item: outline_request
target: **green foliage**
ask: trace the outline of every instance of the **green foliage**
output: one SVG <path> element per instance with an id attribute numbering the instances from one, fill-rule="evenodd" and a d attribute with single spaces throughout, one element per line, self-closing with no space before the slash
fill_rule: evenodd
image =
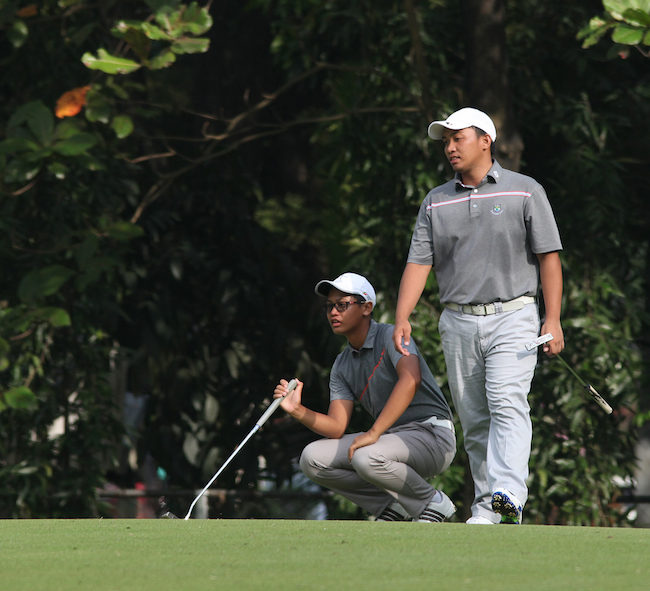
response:
<path id="1" fill-rule="evenodd" d="M 153 10 L 154 25 L 149 21 L 132 21 L 120 20 L 111 31 L 114 37 L 123 40 L 137 57 L 137 61 L 112 55 L 103 48 L 98 50 L 97 57 L 88 52 L 81 58 L 86 67 L 112 75 L 133 73 L 143 65 L 154 70 L 169 67 L 175 62 L 177 54 L 205 53 L 209 47 L 209 39 L 196 36 L 208 31 L 212 25 L 212 19 L 207 9 L 200 7 L 195 1 L 188 5 L 167 2 L 163 3 L 149 3 Z"/>
<path id="2" fill-rule="evenodd" d="M 0 142 L 0 158 L 6 159 L 2 181 L 7 185 L 17 185 L 34 180 L 44 168 L 52 176 L 64 176 L 67 169 L 68 157 L 86 156 L 91 148 L 95 146 L 98 140 L 96 136 L 83 130 L 82 126 L 75 121 L 68 120 L 55 124 L 51 111 L 40 101 L 32 101 L 20 107 L 9 119 L 6 130 L 6 139 Z M 83 163 L 88 167 L 92 167 L 93 159 L 88 159 Z"/>
<path id="3" fill-rule="evenodd" d="M 412 33 L 402 2 L 258 0 L 215 7 L 169 0 L 104 2 L 100 11 L 83 0 L 39 3 L 40 18 L 17 16 L 18 2 L 3 3 L 0 24 L 8 51 L 2 59 L 3 122 L 0 139 L 0 252 L 4 280 L 0 292 L 0 515 L 5 516 L 86 516 L 99 514 L 95 492 L 107 476 L 127 486 L 135 477 L 118 459 L 123 451 L 123 388 L 147 399 L 146 420 L 128 433 L 168 474 L 171 486 L 196 487 L 212 475 L 265 409 L 277 379 L 297 375 L 306 382 L 305 399 L 315 409 L 326 410 L 328 369 L 342 343 L 329 334 L 311 291 L 316 280 L 350 269 L 368 274 L 380 293 L 376 318 L 390 322 L 416 210 L 427 191 L 450 175 L 439 147 L 425 138 L 430 113 L 447 113 L 463 103 L 463 3 L 440 1 L 416 4 L 428 75 L 415 70 Z M 540 523 L 624 523 L 624 515 L 609 503 L 616 496 L 615 478 L 632 474 L 635 418 L 642 388 L 642 335 L 647 332 L 647 213 L 644 205 L 650 89 L 637 55 L 618 63 L 579 49 L 575 34 L 591 15 L 591 2 L 508 2 L 508 47 L 517 118 L 525 143 L 524 170 L 546 186 L 564 238 L 566 356 L 614 404 L 615 416 L 606 418 L 556 362 L 540 360 L 531 398 L 535 435 L 527 516 Z M 279 415 L 254 439 L 219 485 L 254 489 L 259 477 L 258 455 L 266 457 L 269 473 L 279 486 L 291 477 L 291 461 L 313 435 Z M 446 392 L 445 369 L 437 329 L 439 301 L 433 278 L 414 316 L 414 336 Z M 452 468 L 435 480 L 463 509 L 472 492 L 461 447 Z M 51 108 L 65 91 L 90 85 L 82 114 L 56 121 Z M 637 29 L 647 26 L 639 12 L 622 11 L 623 23 Z M 358 515 L 343 503 L 335 515 Z M 112 388 L 126 365 L 126 384 Z"/>
<path id="4" fill-rule="evenodd" d="M 602 38 L 609 33 L 613 42 L 620 45 L 636 47 L 640 52 L 644 53 L 640 46 L 650 46 L 650 2 L 646 0 L 602 0 L 605 11 L 603 16 L 592 17 L 587 26 L 580 30 L 577 38 L 583 40 L 583 47 L 588 48 L 593 46 Z M 627 57 L 627 49 L 618 48 L 619 55 Z"/>
<path id="5" fill-rule="evenodd" d="M 95 70 L 100 70 L 108 74 L 128 74 L 133 72 L 140 68 L 141 64 L 133 60 L 112 55 L 106 49 L 99 48 L 96 57 L 90 53 L 83 54 L 82 61 L 87 68 Z"/>

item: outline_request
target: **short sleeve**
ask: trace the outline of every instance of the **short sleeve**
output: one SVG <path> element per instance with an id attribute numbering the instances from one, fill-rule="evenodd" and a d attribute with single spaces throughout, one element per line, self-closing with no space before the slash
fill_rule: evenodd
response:
<path id="1" fill-rule="evenodd" d="M 531 249 L 533 253 L 538 254 L 562 250 L 562 245 L 556 221 L 545 191 L 541 185 L 536 184 L 535 188 L 530 197 L 526 202 L 525 211 L 525 220 Z"/>
<path id="2" fill-rule="evenodd" d="M 340 355 L 335 362 L 330 373 L 329 383 L 330 401 L 335 400 L 348 400 L 353 401 L 355 400 L 354 395 L 348 383 L 344 378 L 340 370 Z"/>
<path id="3" fill-rule="evenodd" d="M 423 265 L 434 265 L 434 254 L 432 228 L 427 207 L 430 199 L 425 199 L 421 205 L 415 223 L 408 255 L 407 262 Z"/>

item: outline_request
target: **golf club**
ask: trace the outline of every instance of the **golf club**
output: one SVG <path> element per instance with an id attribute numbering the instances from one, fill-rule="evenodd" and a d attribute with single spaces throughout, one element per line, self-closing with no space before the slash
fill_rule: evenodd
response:
<path id="1" fill-rule="evenodd" d="M 577 380 L 584 387 L 586 391 L 592 398 L 607 414 L 611 414 L 613 410 L 611 406 L 605 400 L 592 385 L 583 380 L 577 373 L 566 361 L 563 357 L 558 354 L 553 355 L 561 362 Z M 553 339 L 553 334 L 547 333 L 526 344 L 526 349 L 530 351 L 547 342 Z"/>
<path id="2" fill-rule="evenodd" d="M 299 383 L 296 379 L 292 379 L 288 384 L 287 389 L 287 394 L 282 397 L 274 399 L 267 409 L 257 422 L 253 428 L 219 469 L 192 502 L 187 513 L 183 519 L 188 521 L 194 507 L 198 501 L 214 482 L 221 473 L 228 465 L 235 456 L 243 447 L 247 442 L 263 425 L 274 412 L 286 396 L 289 396 Z M 172 512 L 168 511 L 159 517 L 171 519 L 178 518 Z"/>

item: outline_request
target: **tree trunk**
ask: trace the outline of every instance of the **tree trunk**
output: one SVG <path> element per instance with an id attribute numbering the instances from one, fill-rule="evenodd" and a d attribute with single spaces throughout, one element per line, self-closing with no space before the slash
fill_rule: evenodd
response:
<path id="1" fill-rule="evenodd" d="M 509 73 L 505 27 L 505 8 L 503 0 L 461 0 L 465 17 L 466 45 L 466 89 L 467 106 L 473 106 L 487 112 L 492 118 L 497 128 L 496 157 L 504 167 L 513 170 L 519 170 L 523 146 L 523 141 L 516 128 L 509 81 Z"/>
<path id="2" fill-rule="evenodd" d="M 413 0 L 404 0 L 404 4 L 407 15 L 412 50 L 411 50 L 414 67 L 420 85 L 421 99 L 420 107 L 429 122 L 434 119 L 433 107 L 433 103 L 430 91 L 430 80 L 420 33 L 420 21 Z"/>

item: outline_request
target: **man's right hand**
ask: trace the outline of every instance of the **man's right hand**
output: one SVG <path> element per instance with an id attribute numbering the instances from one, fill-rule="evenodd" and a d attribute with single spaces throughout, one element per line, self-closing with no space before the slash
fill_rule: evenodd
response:
<path id="1" fill-rule="evenodd" d="M 405 347 L 410 346 L 411 326 L 408 320 L 416 305 L 425 287 L 428 275 L 431 270 L 431 265 L 423 265 L 412 263 L 407 263 L 404 270 L 400 284 L 395 316 L 395 325 L 393 335 L 393 343 L 396 350 L 404 356 L 408 356 L 409 352 Z"/>
<path id="2" fill-rule="evenodd" d="M 393 341 L 395 349 L 404 356 L 410 355 L 409 351 L 404 347 L 410 345 L 411 325 L 406 319 L 405 321 L 400 321 L 395 323 L 393 335 Z"/>
<path id="3" fill-rule="evenodd" d="M 287 395 L 287 387 L 289 383 L 286 379 L 281 379 L 279 384 L 275 387 L 274 394 L 274 398 L 279 398 L 284 397 L 280 405 L 287 413 L 291 414 L 297 410 L 301 405 L 301 398 L 303 383 L 296 378 L 297 384 L 296 388 L 292 392 Z"/>

